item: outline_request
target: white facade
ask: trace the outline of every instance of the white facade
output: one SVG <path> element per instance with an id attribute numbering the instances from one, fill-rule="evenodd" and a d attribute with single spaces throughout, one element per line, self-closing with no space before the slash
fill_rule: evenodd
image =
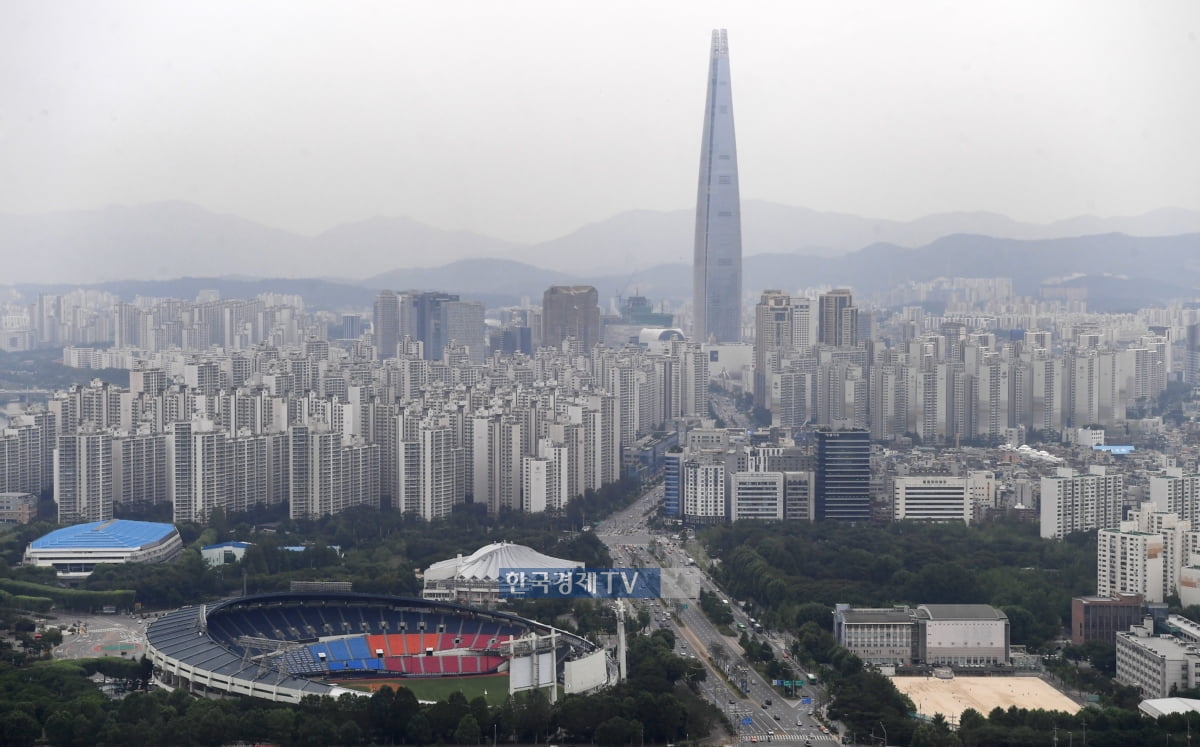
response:
<path id="1" fill-rule="evenodd" d="M 1097 565 L 1097 595 L 1102 596 L 1111 596 L 1118 592 L 1143 594 L 1147 602 L 1162 602 L 1164 598 L 1165 561 L 1162 535 L 1143 532 L 1132 529 L 1101 529 L 1098 534 Z"/>
<path id="2" fill-rule="evenodd" d="M 1075 474 L 1068 468 L 1059 468 L 1057 476 L 1041 478 L 1041 493 L 1040 524 L 1042 537 L 1060 539 L 1073 532 L 1116 527 L 1120 524 L 1124 497 L 1124 476 L 1119 474 L 1108 475 L 1104 466 L 1092 466 L 1087 474 Z"/>
<path id="3" fill-rule="evenodd" d="M 930 476 L 911 476 L 895 478 L 893 484 L 893 514 L 896 521 L 912 520 L 919 521 L 960 521 L 968 525 L 972 517 L 972 508 L 966 478 L 947 475 Z"/>
<path id="4" fill-rule="evenodd" d="M 784 516 L 784 474 L 777 472 L 737 472 L 730 479 L 730 521 L 736 521 L 746 519 L 773 520 L 782 520 Z"/>
<path id="5" fill-rule="evenodd" d="M 726 471 L 724 463 L 715 459 L 703 459 L 684 462 L 681 479 L 681 505 L 684 522 L 711 523 L 724 520 L 727 514 L 726 507 Z"/>
<path id="6" fill-rule="evenodd" d="M 1116 636 L 1116 681 L 1126 685 L 1137 687 L 1145 698 L 1166 698 L 1174 688 L 1183 689 L 1195 687 L 1200 681 L 1200 652 L 1193 646 L 1170 636 L 1157 636 L 1153 634 L 1153 621 L 1147 620 L 1142 626 L 1134 626 L 1129 632 L 1118 632 Z"/>
<path id="7" fill-rule="evenodd" d="M 1182 469 L 1175 467 L 1165 470 L 1164 475 L 1150 476 L 1150 498 L 1156 510 L 1173 513 L 1183 519 L 1191 520 L 1194 525 L 1200 520 L 1200 474 L 1184 474 Z"/>
<path id="8" fill-rule="evenodd" d="M 71 523 L 105 521 L 113 518 L 114 503 L 112 465 L 112 438 L 110 433 L 92 430 L 59 437 L 54 453 L 54 498 L 58 508 L 58 523 Z"/>

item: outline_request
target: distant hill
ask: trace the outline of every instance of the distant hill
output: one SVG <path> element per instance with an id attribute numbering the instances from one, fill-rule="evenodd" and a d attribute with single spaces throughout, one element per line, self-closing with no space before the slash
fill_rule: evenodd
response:
<path id="1" fill-rule="evenodd" d="M 692 210 L 626 212 L 586 226 L 564 236 L 534 244 L 517 244 L 469 232 L 441 230 L 406 218 L 376 218 L 340 225 L 312 238 L 272 228 L 234 216 L 217 214 L 181 201 L 25 216 L 0 215 L 0 257 L 5 258 L 2 282 L 90 283 L 128 278 L 151 280 L 190 276 L 319 277 L 366 284 L 399 268 L 438 270 L 454 262 L 489 258 L 504 259 L 540 268 L 548 277 L 565 275 L 604 277 L 614 293 L 635 282 L 656 287 L 674 285 L 663 277 L 659 268 L 692 262 L 694 221 Z M 1032 240 L 1115 233 L 1137 236 L 1166 236 L 1200 233 L 1200 211 L 1166 209 L 1128 218 L 1080 217 L 1045 225 L 1023 223 L 992 213 L 948 213 L 907 221 L 882 220 L 749 200 L 743 202 L 743 246 L 747 262 L 760 255 L 788 255 L 811 264 L 818 260 L 844 258 L 861 249 L 881 244 L 896 247 L 925 247 L 942 238 L 961 234 Z M 396 283 L 396 287 L 422 286 L 425 281 Z M 509 278 L 508 288 L 523 284 L 516 278 Z"/>
<path id="2" fill-rule="evenodd" d="M 1104 311 L 1122 311 L 1200 296 L 1200 233 L 1168 237 L 1134 237 L 1117 234 L 1046 240 L 1016 240 L 967 235 L 948 236 L 916 249 L 880 243 L 840 257 L 819 257 L 785 253 L 746 257 L 743 268 L 744 288 L 749 295 L 770 287 L 791 291 L 823 285 L 847 285 L 861 298 L 910 282 L 928 281 L 940 277 L 1010 277 L 1020 295 L 1036 296 L 1041 285 L 1062 283 L 1089 288 L 1089 308 Z M 301 293 L 310 309 L 369 309 L 375 294 L 382 288 L 449 291 L 492 307 L 518 303 L 523 295 L 536 304 L 547 287 L 554 284 L 594 284 L 602 300 L 639 293 L 656 301 L 680 302 L 691 298 L 691 268 L 689 263 L 663 264 L 630 273 L 561 273 L 502 258 L 453 262 L 439 267 L 394 270 L 355 284 L 316 279 L 183 278 L 169 281 L 125 281 L 91 285 L 129 299 L 139 294 L 193 298 L 200 289 L 218 289 L 224 297 L 251 297 L 263 292 Z M 63 292 L 77 285 L 17 285 L 26 298 L 41 292 Z"/>

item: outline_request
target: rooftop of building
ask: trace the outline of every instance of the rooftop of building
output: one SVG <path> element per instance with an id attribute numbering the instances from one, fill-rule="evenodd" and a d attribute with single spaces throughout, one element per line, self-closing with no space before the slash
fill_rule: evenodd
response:
<path id="1" fill-rule="evenodd" d="M 917 616 L 932 620 L 1006 620 L 1007 616 L 1000 610 L 989 605 L 979 604 L 923 604 L 918 607 Z"/>
<path id="2" fill-rule="evenodd" d="M 1200 657 L 1200 651 L 1196 646 L 1169 635 L 1145 636 L 1130 632 L 1118 632 L 1116 637 L 1132 641 L 1140 647 L 1150 651 L 1163 657 L 1179 657 L 1183 656 Z"/>
<path id="3" fill-rule="evenodd" d="M 541 553 L 526 546 L 503 542 L 485 545 L 468 556 L 461 556 L 433 563 L 424 573 L 425 581 L 437 581 L 453 579 L 484 580 L 499 580 L 502 568 L 519 569 L 557 569 L 583 567 L 582 562 L 557 558 Z"/>
<path id="4" fill-rule="evenodd" d="M 33 541 L 30 546 L 33 550 L 135 549 L 155 544 L 178 532 L 173 524 L 114 519 L 106 521 L 75 525 L 56 530 Z"/>
<path id="5" fill-rule="evenodd" d="M 1139 705 L 1139 709 L 1142 713 L 1151 718 L 1157 718 L 1168 714 L 1200 712 L 1200 700 L 1175 697 L 1168 698 L 1150 699 L 1142 701 Z"/>
<path id="6" fill-rule="evenodd" d="M 202 547 L 202 551 L 214 550 L 226 548 L 230 548 L 245 549 L 252 546 L 253 543 L 238 541 L 228 541 Z"/>
<path id="7" fill-rule="evenodd" d="M 842 612 L 842 619 L 845 623 L 852 624 L 906 623 L 912 622 L 912 610 L 905 608 L 881 608 L 877 609 L 849 609 Z"/>

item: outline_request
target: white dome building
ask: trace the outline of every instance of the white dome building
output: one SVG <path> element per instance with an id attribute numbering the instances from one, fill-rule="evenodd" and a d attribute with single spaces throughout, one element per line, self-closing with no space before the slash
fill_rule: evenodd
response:
<path id="1" fill-rule="evenodd" d="M 568 568 L 583 568 L 585 563 L 548 556 L 523 545 L 502 542 L 486 545 L 468 556 L 462 556 L 434 563 L 425 571 L 422 599 L 452 602 L 483 606 L 500 601 L 499 594 L 502 570 L 508 568 L 557 570 Z"/>

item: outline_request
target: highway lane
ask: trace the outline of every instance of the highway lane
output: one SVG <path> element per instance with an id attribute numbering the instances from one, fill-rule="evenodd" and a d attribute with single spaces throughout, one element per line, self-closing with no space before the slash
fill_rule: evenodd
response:
<path id="1" fill-rule="evenodd" d="M 737 639 L 719 633 L 701 610 L 697 599 L 665 599 L 655 602 L 635 601 L 626 605 L 633 619 L 638 607 L 647 605 L 652 614 L 652 627 L 668 626 L 677 636 L 676 652 L 682 656 L 696 658 L 708 669 L 708 678 L 698 689 L 712 702 L 724 711 L 738 728 L 742 741 L 778 741 L 830 740 L 836 738 L 819 732 L 819 726 L 809 712 L 810 706 L 801 704 L 801 698 L 816 696 L 808 686 L 797 689 L 795 698 L 785 699 L 746 662 Z M 653 535 L 646 525 L 646 520 L 662 500 L 662 487 L 656 485 L 631 506 L 601 523 L 596 529 L 597 535 L 608 547 L 616 565 L 660 566 L 667 572 L 680 574 L 697 588 L 703 588 L 725 599 L 730 599 L 701 570 L 688 565 L 687 551 L 665 534 Z M 736 688 L 717 672 L 719 664 L 709 660 L 714 647 L 726 651 L 722 668 L 738 683 Z M 659 541 L 665 557 L 661 561 L 650 554 L 648 547 L 653 538 Z M 736 621 L 748 624 L 748 616 L 734 605 L 732 609 Z M 771 642 L 776 654 L 782 658 L 785 642 L 777 639 Z"/>

